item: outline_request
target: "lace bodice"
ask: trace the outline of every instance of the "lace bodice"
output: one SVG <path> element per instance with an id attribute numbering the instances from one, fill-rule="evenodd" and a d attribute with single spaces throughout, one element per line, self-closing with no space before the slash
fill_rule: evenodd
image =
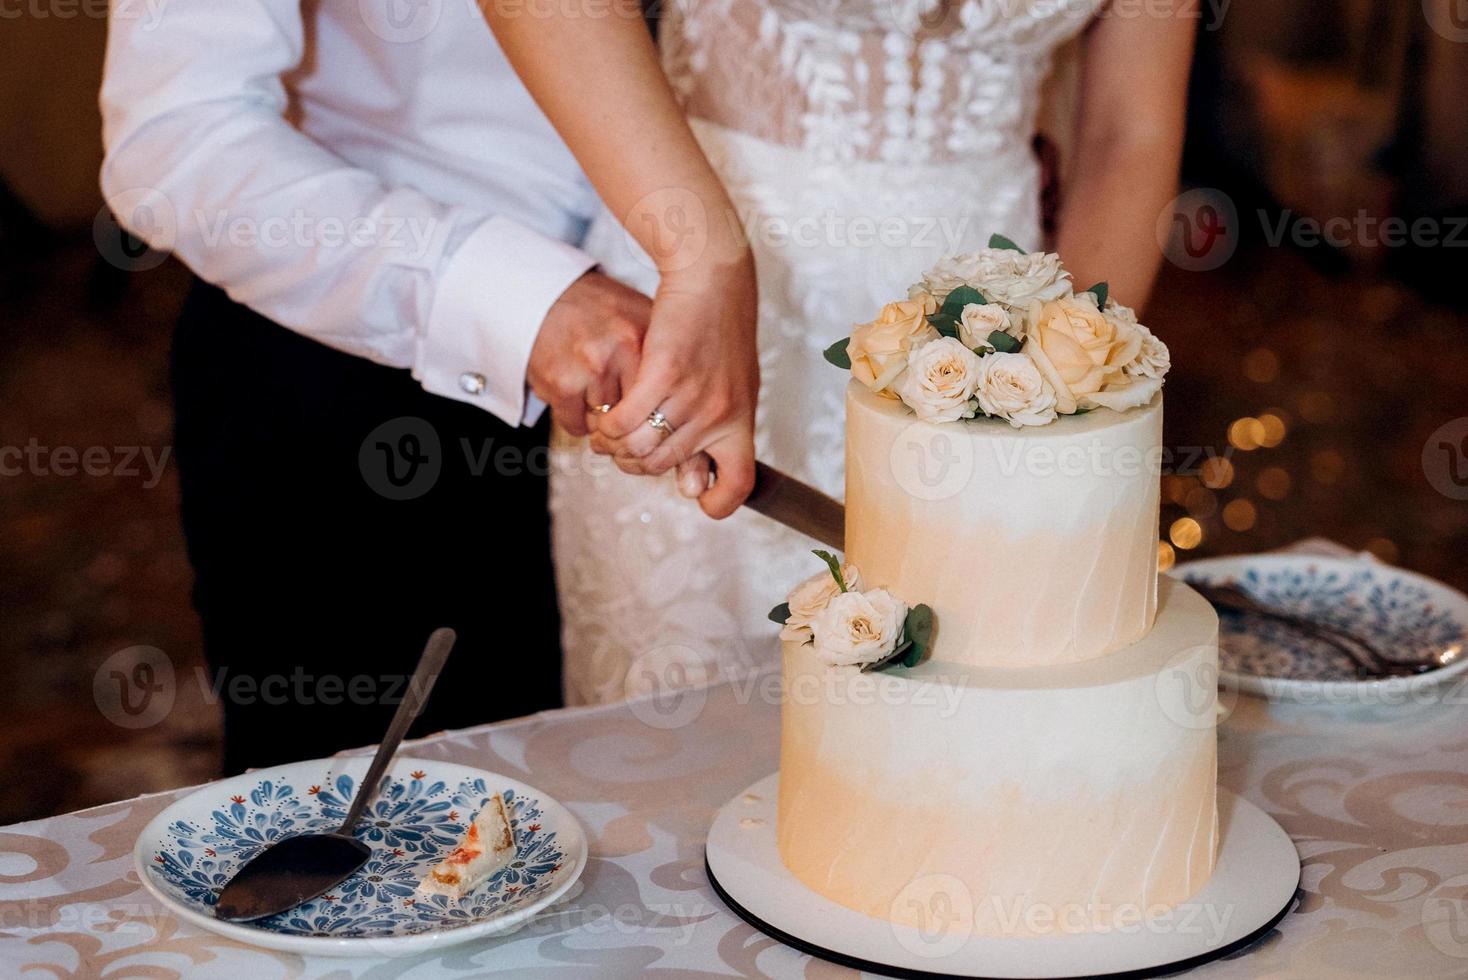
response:
<path id="1" fill-rule="evenodd" d="M 690 115 L 773 142 L 803 148 L 825 161 L 864 160 L 923 163 L 980 157 L 1007 147 L 1027 144 L 1035 129 L 1041 89 L 1054 50 L 1085 27 L 1104 0 L 683 0 L 670 4 L 660 30 L 664 66 Z"/>

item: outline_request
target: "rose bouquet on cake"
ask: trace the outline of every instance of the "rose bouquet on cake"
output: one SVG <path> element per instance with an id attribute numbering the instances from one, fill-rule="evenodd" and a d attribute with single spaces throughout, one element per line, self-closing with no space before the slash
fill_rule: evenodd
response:
<path id="1" fill-rule="evenodd" d="M 1003 236 L 994 235 L 986 249 L 943 259 L 909 289 L 909 298 L 886 304 L 878 315 L 826 350 L 825 357 L 877 394 L 899 399 L 926 422 L 947 422 L 985 417 L 1001 419 L 1016 427 L 1048 424 L 1059 417 L 1103 407 L 1119 411 L 1148 404 L 1160 389 L 1170 364 L 1167 347 L 1139 322 L 1133 310 L 1110 299 L 1104 282 L 1077 293 L 1057 254 L 1024 251 Z"/>
<path id="2" fill-rule="evenodd" d="M 813 645 L 816 656 L 829 667 L 855 667 L 864 672 L 897 665 L 912 667 L 926 655 L 933 628 L 932 610 L 926 605 L 908 606 L 883 588 L 860 589 L 860 575 L 856 567 L 823 550 L 812 552 L 826 563 L 827 569 L 797 585 L 785 602 L 771 610 L 769 618 L 782 626 L 780 637 L 784 641 Z"/>

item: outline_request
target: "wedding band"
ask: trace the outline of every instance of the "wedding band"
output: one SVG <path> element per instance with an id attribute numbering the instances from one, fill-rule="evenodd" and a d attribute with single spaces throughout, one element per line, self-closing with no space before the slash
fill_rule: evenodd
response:
<path id="1" fill-rule="evenodd" d="M 613 407 L 607 403 L 603 403 L 595 406 L 590 406 L 591 411 L 601 414 L 609 414 Z"/>
<path id="2" fill-rule="evenodd" d="M 650 414 L 647 420 L 647 424 L 653 429 L 661 431 L 667 435 L 671 435 L 674 431 L 663 412 L 659 409 Z"/>

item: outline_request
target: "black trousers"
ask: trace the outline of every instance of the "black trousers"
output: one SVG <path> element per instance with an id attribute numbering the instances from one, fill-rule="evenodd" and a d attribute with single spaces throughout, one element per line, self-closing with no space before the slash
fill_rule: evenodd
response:
<path id="1" fill-rule="evenodd" d="M 450 625 L 459 641 L 412 736 L 528 713 L 560 704 L 560 648 L 548 529 L 545 428 L 513 428 L 472 406 L 428 394 L 404 371 L 379 366 L 296 335 L 200 283 L 190 295 L 175 334 L 172 374 L 184 529 L 195 575 L 194 600 L 202 622 L 212 692 L 224 710 L 225 772 L 318 756 L 380 740 L 431 629 Z"/>

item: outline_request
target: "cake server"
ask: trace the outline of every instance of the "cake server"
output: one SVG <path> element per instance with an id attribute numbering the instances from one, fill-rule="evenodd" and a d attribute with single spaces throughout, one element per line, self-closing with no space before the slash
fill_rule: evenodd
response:
<path id="1" fill-rule="evenodd" d="M 761 462 L 756 462 L 755 486 L 744 506 L 833 548 L 844 551 L 844 506 L 820 491 Z"/>
<path id="2" fill-rule="evenodd" d="M 216 918 L 237 922 L 249 921 L 282 912 L 327 892 L 357 871 L 368 859 L 372 850 L 351 833 L 377 788 L 403 737 L 422 709 L 457 637 L 453 630 L 442 627 L 431 634 L 401 702 L 366 774 L 359 784 L 346 817 L 339 830 L 307 833 L 281 839 L 246 863 L 224 887 L 215 906 Z"/>

